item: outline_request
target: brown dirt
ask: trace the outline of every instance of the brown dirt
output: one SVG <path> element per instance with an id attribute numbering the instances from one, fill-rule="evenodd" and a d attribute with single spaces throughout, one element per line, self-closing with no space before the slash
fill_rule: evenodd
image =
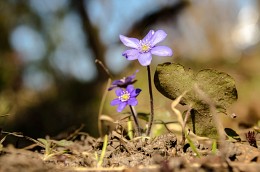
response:
<path id="1" fill-rule="evenodd" d="M 196 171 L 258 171 L 260 167 L 260 149 L 251 146 L 245 142 L 236 142 L 226 141 L 222 150 L 217 150 L 216 154 L 213 154 L 211 148 L 195 142 L 194 143 L 201 157 L 199 157 L 193 151 L 188 143 L 184 145 L 180 145 L 175 135 L 170 133 L 162 135 L 153 139 L 143 138 L 137 138 L 131 141 L 114 131 L 108 136 L 108 144 L 102 166 L 98 167 L 98 162 L 96 157 L 100 157 L 103 143 L 102 139 L 96 139 L 85 133 L 78 132 L 74 137 L 70 137 L 70 141 L 47 140 L 49 145 L 49 150 L 44 146 L 43 142 L 36 142 L 25 148 L 19 149 L 9 145 L 3 148 L 0 154 L 0 171 L 8 172 L 25 171 L 38 171 L 36 172 L 45 171 L 125 171 L 129 172 L 136 171 L 145 171 L 153 172 L 164 171 L 162 172 Z"/>

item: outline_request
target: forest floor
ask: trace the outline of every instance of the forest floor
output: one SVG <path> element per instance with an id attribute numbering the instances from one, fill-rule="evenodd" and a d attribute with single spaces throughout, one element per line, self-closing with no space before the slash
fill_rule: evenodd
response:
<path id="1" fill-rule="evenodd" d="M 197 171 L 250 171 L 255 172 L 260 169 L 260 150 L 257 145 L 251 146 L 248 142 L 238 141 L 226 141 L 218 144 L 218 148 L 213 151 L 211 146 L 197 142 L 193 142 L 181 144 L 175 135 L 171 133 L 161 135 L 152 139 L 148 138 L 136 138 L 128 141 L 127 137 L 123 137 L 120 133 L 113 131 L 108 137 L 107 147 L 102 161 L 99 161 L 102 153 L 103 139 L 99 138 L 97 139 L 90 136 L 86 133 L 78 131 L 65 140 L 61 140 L 41 139 L 35 140 L 28 138 L 33 143 L 26 147 L 18 149 L 11 145 L 2 147 L 0 154 L 0 172 L 37 171 L 76 171 L 125 171 L 129 172 L 136 171 L 162 172 Z"/>

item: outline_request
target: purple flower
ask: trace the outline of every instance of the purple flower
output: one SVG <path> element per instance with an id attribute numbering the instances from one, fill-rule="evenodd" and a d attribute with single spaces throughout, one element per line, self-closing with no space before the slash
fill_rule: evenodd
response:
<path id="1" fill-rule="evenodd" d="M 127 86 L 132 84 L 136 82 L 136 80 L 134 80 L 134 79 L 136 75 L 136 73 L 140 70 L 136 70 L 136 71 L 133 75 L 126 77 L 123 78 L 119 80 L 116 80 L 112 82 L 112 85 L 109 89 L 108 87 L 108 91 L 110 91 L 115 88 L 118 87 L 122 88 L 126 88 Z"/>
<path id="2" fill-rule="evenodd" d="M 133 85 L 128 85 L 125 90 L 120 88 L 114 91 L 116 92 L 117 98 L 113 100 L 112 100 L 110 104 L 113 106 L 118 105 L 117 110 L 119 112 L 120 112 L 128 105 L 135 106 L 139 103 L 138 102 L 136 98 L 139 94 L 141 91 L 141 89 L 135 89 Z"/>
<path id="3" fill-rule="evenodd" d="M 134 60 L 138 59 L 138 60 L 142 66 L 146 66 L 150 65 L 152 58 L 152 53 L 153 55 L 164 56 L 170 56 L 172 55 L 172 51 L 169 47 L 165 46 L 154 46 L 158 43 L 162 41 L 166 38 L 167 34 L 162 30 L 159 30 L 155 32 L 154 30 L 150 30 L 148 34 L 141 40 L 139 40 L 135 38 L 131 38 L 121 35 L 120 34 L 120 39 L 125 46 L 132 48 L 133 49 L 126 50 L 122 55 L 126 57 L 126 59 L 130 60 Z"/>

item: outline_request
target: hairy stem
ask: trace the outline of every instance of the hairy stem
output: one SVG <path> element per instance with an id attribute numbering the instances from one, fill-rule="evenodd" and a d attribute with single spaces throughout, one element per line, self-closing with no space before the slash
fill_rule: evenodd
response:
<path id="1" fill-rule="evenodd" d="M 137 129 L 138 136 L 141 136 L 141 130 L 138 122 L 137 115 L 135 111 L 131 105 L 129 105 L 132 115 L 134 119 L 135 124 Z"/>
<path id="2" fill-rule="evenodd" d="M 149 91 L 150 99 L 150 118 L 148 127 L 147 132 L 147 134 L 146 132 L 147 136 L 150 136 L 152 126 L 154 119 L 154 110 L 153 99 L 152 86 L 151 81 L 151 77 L 150 66 L 149 65 L 147 66 L 148 78 Z"/>

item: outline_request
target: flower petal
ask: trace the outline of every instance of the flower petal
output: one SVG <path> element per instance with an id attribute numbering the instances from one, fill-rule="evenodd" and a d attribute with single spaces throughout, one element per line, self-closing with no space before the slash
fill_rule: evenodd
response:
<path id="1" fill-rule="evenodd" d="M 139 43 L 140 41 L 139 40 L 135 38 L 130 38 L 122 35 L 118 36 L 120 37 L 120 39 L 125 46 L 137 49 L 139 47 Z"/>
<path id="2" fill-rule="evenodd" d="M 113 100 L 110 102 L 110 105 L 114 106 L 120 104 L 121 102 L 118 98 Z"/>
<path id="3" fill-rule="evenodd" d="M 163 56 L 172 56 L 173 53 L 172 52 L 171 48 L 170 48 L 166 46 L 157 46 L 151 49 L 151 53 L 154 55 Z"/>
<path id="4" fill-rule="evenodd" d="M 132 85 L 128 85 L 126 89 L 128 93 L 130 93 L 134 90 L 134 86 Z"/>
<path id="5" fill-rule="evenodd" d="M 142 90 L 138 88 L 134 90 L 130 93 L 130 97 L 137 97 L 140 93 Z"/>
<path id="6" fill-rule="evenodd" d="M 138 60 L 142 66 L 146 66 L 150 65 L 150 64 L 152 60 L 152 56 L 150 52 L 146 53 L 143 53 L 139 55 Z"/>
<path id="7" fill-rule="evenodd" d="M 136 60 L 140 54 L 138 50 L 134 49 L 129 49 L 131 50 L 126 50 L 125 53 L 124 51 L 122 55 L 126 57 L 127 60 Z"/>
<path id="8" fill-rule="evenodd" d="M 128 76 L 125 80 L 125 84 L 127 85 L 135 83 L 137 80 L 134 80 L 134 76 L 133 78 L 129 77 Z"/>
<path id="9" fill-rule="evenodd" d="M 150 30 L 148 34 L 141 40 L 144 42 L 150 42 L 150 41 L 154 34 L 155 33 L 154 30 Z"/>
<path id="10" fill-rule="evenodd" d="M 110 91 L 117 87 L 117 86 L 114 85 L 110 87 L 109 86 L 108 91 Z"/>
<path id="11" fill-rule="evenodd" d="M 128 102 L 122 102 L 122 103 L 118 105 L 117 111 L 120 112 L 126 107 L 127 103 Z"/>
<path id="12" fill-rule="evenodd" d="M 130 76 L 126 77 L 125 82 L 130 83 L 131 81 L 132 83 L 135 77 L 136 77 L 136 73 L 140 71 L 138 70 L 136 70 L 135 73 Z"/>
<path id="13" fill-rule="evenodd" d="M 124 83 L 120 80 L 114 80 L 112 83 L 112 85 L 120 85 Z"/>
<path id="14" fill-rule="evenodd" d="M 119 88 L 120 89 L 116 89 L 115 92 L 117 96 L 121 96 L 121 95 L 123 91 L 123 90 Z"/>
<path id="15" fill-rule="evenodd" d="M 159 31 L 156 31 L 151 39 L 151 41 L 150 42 L 152 47 L 158 43 L 162 41 L 166 38 L 167 34 L 162 30 L 157 30 Z"/>
<path id="16" fill-rule="evenodd" d="M 136 98 L 130 98 L 128 101 L 128 105 L 135 106 L 139 103 L 138 102 Z"/>

